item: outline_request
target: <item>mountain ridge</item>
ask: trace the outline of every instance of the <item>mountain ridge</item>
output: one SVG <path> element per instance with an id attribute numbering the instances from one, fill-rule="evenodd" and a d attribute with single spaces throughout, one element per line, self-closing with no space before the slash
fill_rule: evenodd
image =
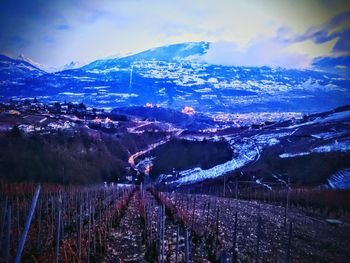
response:
<path id="1" fill-rule="evenodd" d="M 25 78 L 29 77 L 38 76 L 45 74 L 46 72 L 42 70 L 28 62 L 23 60 L 15 59 L 9 57 L 4 55 L 0 54 L 0 79 L 4 80 L 16 78 Z"/>
<path id="2" fill-rule="evenodd" d="M 202 41 L 200 42 L 187 42 L 174 44 L 148 49 L 137 53 L 115 58 L 106 59 L 102 59 L 96 60 L 80 68 L 80 69 L 85 70 L 93 69 L 97 68 L 101 68 L 100 64 L 103 63 L 107 65 L 102 67 L 102 68 L 106 68 L 106 66 L 111 66 L 116 63 L 121 62 L 127 62 L 145 60 L 155 60 L 155 58 L 161 61 L 176 61 L 176 56 L 181 57 L 186 57 L 186 54 L 193 55 L 191 52 L 195 51 L 200 54 L 203 55 L 205 51 L 209 48 L 210 43 Z M 169 57 L 169 52 L 171 54 Z"/>
<path id="3" fill-rule="evenodd" d="M 142 106 L 148 103 L 159 104 L 164 107 L 180 110 L 188 106 L 192 107 L 198 112 L 213 114 L 219 113 L 272 111 L 293 111 L 309 113 L 328 110 L 347 103 L 350 99 L 350 78 L 339 75 L 335 72 L 326 72 L 307 69 L 295 69 L 273 68 L 265 66 L 259 67 L 225 66 L 209 64 L 202 59 L 210 46 L 210 42 L 187 42 L 155 48 L 123 57 L 98 60 L 77 69 L 68 69 L 58 72 L 46 74 L 40 71 L 35 74 L 19 70 L 16 78 L 16 71 L 11 72 L 11 78 L 1 70 L 4 82 L 0 84 L 2 99 L 16 98 L 37 97 L 47 102 L 62 101 L 69 101 L 82 102 L 93 107 L 102 107 L 108 110 L 119 107 L 134 106 Z"/>

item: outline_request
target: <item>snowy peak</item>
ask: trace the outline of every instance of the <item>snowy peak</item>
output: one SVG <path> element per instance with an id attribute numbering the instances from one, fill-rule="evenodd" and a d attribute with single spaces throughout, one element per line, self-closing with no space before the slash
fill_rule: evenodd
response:
<path id="1" fill-rule="evenodd" d="M 209 48 L 210 44 L 209 42 L 189 42 L 185 43 L 174 44 L 155 48 L 154 48 L 131 55 L 119 58 L 106 59 L 100 60 L 95 61 L 81 68 L 85 70 L 98 69 L 106 69 L 118 66 L 119 65 L 129 65 L 134 62 L 141 61 L 153 61 L 176 62 L 183 62 L 200 61 L 202 56 L 206 53 Z"/>
<path id="2" fill-rule="evenodd" d="M 170 45 L 151 49 L 142 52 L 129 57 L 136 60 L 148 60 L 169 61 L 178 61 L 187 60 L 195 57 L 199 57 L 205 54 L 209 47 L 209 42 L 189 42 L 187 43 L 183 43 Z"/>
<path id="3" fill-rule="evenodd" d="M 20 60 L 25 61 L 33 65 L 38 64 L 40 63 L 37 63 L 31 59 L 27 57 L 23 54 L 19 54 L 21 55 L 18 55 L 17 60 Z"/>
<path id="4" fill-rule="evenodd" d="M 0 55 L 0 79 L 8 79 L 25 78 L 29 77 L 38 76 L 45 74 L 46 72 L 27 61 L 22 59 L 15 59 L 2 55 Z"/>
<path id="5" fill-rule="evenodd" d="M 20 54 L 17 58 L 17 60 L 24 61 L 34 66 L 39 69 L 43 70 L 43 71 L 51 73 L 66 70 L 75 69 L 83 66 L 86 63 L 82 63 L 78 61 L 72 61 L 69 63 L 59 67 L 50 66 L 39 63 L 28 57 L 23 54 Z"/>
<path id="6" fill-rule="evenodd" d="M 23 54 L 19 54 L 21 55 L 18 55 L 17 60 L 23 61 L 28 63 L 36 67 L 37 68 L 46 72 L 53 72 L 57 71 L 57 68 L 45 65 L 38 62 L 28 57 Z"/>
<path id="7" fill-rule="evenodd" d="M 75 69 L 83 66 L 84 64 L 78 61 L 71 61 L 71 62 L 65 65 L 60 69 L 62 70 L 66 70 Z"/>

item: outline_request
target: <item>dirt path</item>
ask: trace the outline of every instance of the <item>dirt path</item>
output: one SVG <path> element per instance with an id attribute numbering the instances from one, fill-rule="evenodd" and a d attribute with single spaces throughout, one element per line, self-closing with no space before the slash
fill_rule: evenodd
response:
<path id="1" fill-rule="evenodd" d="M 127 210 L 118 227 L 110 232 L 110 236 L 108 242 L 109 243 L 104 262 L 115 262 L 113 263 L 132 262 L 139 263 L 146 262 L 145 258 L 145 254 L 146 248 L 142 236 L 142 229 L 141 231 L 142 224 L 141 217 L 138 208 L 138 199 L 136 198 L 136 194 L 134 194 L 131 199 Z"/>
<path id="2" fill-rule="evenodd" d="M 176 243 L 178 226 L 181 224 L 173 217 L 174 215 L 168 213 L 165 218 L 164 244 L 164 254 L 165 262 L 175 262 L 176 254 Z M 196 245 L 193 241 L 189 230 L 189 262 L 207 262 L 203 259 L 206 255 L 202 240 L 197 240 Z M 178 262 L 185 262 L 185 230 L 181 227 L 179 227 L 178 246 Z M 146 197 L 152 204 L 153 208 L 153 213 L 152 217 L 155 222 L 158 222 L 159 218 L 159 214 L 161 207 L 161 205 L 150 192 L 146 191 Z M 158 225 L 154 224 L 156 226 Z M 157 230 L 154 231 L 157 232 Z"/>
<path id="3" fill-rule="evenodd" d="M 173 220 L 167 216 L 165 218 L 164 241 L 164 262 L 175 262 L 176 246 L 176 240 L 177 226 Z M 159 234 L 159 216 L 161 205 L 156 201 L 154 197 L 150 192 L 146 191 L 145 193 L 145 197 L 148 203 L 152 207 L 150 216 L 152 221 L 152 232 L 154 237 L 158 240 Z M 183 245 L 183 238 L 182 233 L 179 233 L 179 248 L 178 258 L 179 262 L 182 262 L 184 258 L 183 251 L 184 250 Z"/>

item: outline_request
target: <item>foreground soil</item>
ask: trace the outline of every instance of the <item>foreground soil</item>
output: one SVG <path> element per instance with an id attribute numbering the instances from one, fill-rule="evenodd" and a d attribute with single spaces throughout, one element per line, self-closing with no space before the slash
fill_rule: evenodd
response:
<path id="1" fill-rule="evenodd" d="M 117 263 L 128 262 L 146 262 L 145 257 L 146 248 L 143 242 L 142 231 L 141 227 L 142 223 L 138 208 L 138 200 L 135 194 L 131 198 L 129 205 L 124 216 L 121 220 L 119 226 L 112 231 L 111 231 L 109 240 L 108 241 L 109 244 L 107 250 L 106 257 L 103 262 L 113 262 Z"/>
<path id="2" fill-rule="evenodd" d="M 289 209 L 285 220 L 285 207 L 252 201 L 246 201 L 203 195 L 196 195 L 163 193 L 175 204 L 177 208 L 191 217 L 191 223 L 185 227 L 201 234 L 199 242 L 197 237 L 190 236 L 190 262 L 207 262 L 207 254 L 208 232 L 217 233 L 217 242 L 216 251 L 217 259 L 225 253 L 230 263 L 233 255 L 233 248 L 235 215 L 237 211 L 237 244 L 236 249 L 239 262 L 264 262 L 287 262 L 288 244 L 290 239 L 289 262 L 350 262 L 350 222 L 343 222 L 337 225 L 332 225 L 326 222 L 325 218 L 317 217 L 295 208 Z M 133 194 L 127 210 L 119 225 L 110 234 L 109 245 L 104 262 L 146 262 L 147 249 L 142 233 L 143 227 L 137 194 Z M 165 262 L 175 262 L 175 238 L 179 221 L 168 212 L 165 222 Z M 152 236 L 157 240 L 158 217 L 160 205 L 148 191 L 145 196 L 151 208 L 150 217 L 152 229 Z M 183 260 L 183 234 L 180 230 L 179 259 Z"/>

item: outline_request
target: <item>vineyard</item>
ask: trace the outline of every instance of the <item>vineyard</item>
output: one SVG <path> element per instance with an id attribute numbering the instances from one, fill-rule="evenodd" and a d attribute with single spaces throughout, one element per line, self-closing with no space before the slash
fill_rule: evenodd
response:
<path id="1" fill-rule="evenodd" d="M 110 229 L 117 226 L 127 208 L 129 200 L 135 189 L 131 187 L 113 187 L 105 188 L 100 186 L 84 187 L 65 187 L 48 185 L 36 186 L 29 184 L 11 184 L 1 183 L 1 237 L 0 242 L 2 262 L 98 262 L 103 256 L 107 248 Z M 23 236 L 27 230 L 27 235 Z"/>
<path id="2" fill-rule="evenodd" d="M 345 262 L 349 260 L 350 242 L 350 227 L 349 223 L 329 224 L 321 214 L 336 215 L 346 219 L 349 215 L 348 202 L 339 203 L 335 200 L 345 200 L 344 195 L 349 193 L 297 191 L 285 191 L 281 190 L 266 192 L 242 188 L 238 191 L 228 191 L 224 188 L 211 189 L 210 191 L 188 190 L 173 192 L 157 189 L 153 186 L 111 185 L 98 185 L 86 187 L 78 187 L 54 185 L 37 185 L 26 183 L 12 183 L 0 182 L 0 249 L 0 262 Z M 326 206 L 333 207 L 327 211 Z"/>

